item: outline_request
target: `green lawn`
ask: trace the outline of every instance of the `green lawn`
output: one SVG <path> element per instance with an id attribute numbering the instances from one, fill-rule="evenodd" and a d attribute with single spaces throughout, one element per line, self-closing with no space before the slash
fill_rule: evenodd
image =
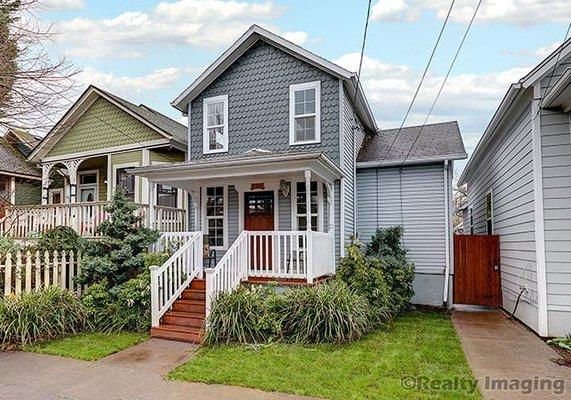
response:
<path id="1" fill-rule="evenodd" d="M 26 351 L 45 354 L 55 355 L 89 361 L 93 361 L 127 348 L 149 339 L 147 334 L 125 332 L 117 333 L 96 333 L 81 333 L 72 335 L 62 338 L 26 346 L 22 349 Z"/>
<path id="2" fill-rule="evenodd" d="M 429 384 L 447 383 L 456 378 L 474 383 L 457 335 L 447 314 L 432 312 L 415 312 L 396 320 L 389 329 L 368 336 L 360 341 L 345 346 L 305 346 L 278 344 L 257 347 L 251 346 L 227 346 L 200 349 L 191 360 L 171 371 L 167 377 L 178 380 L 245 386 L 264 390 L 344 400 L 349 399 L 480 399 L 479 392 L 459 389 L 436 390 L 429 387 L 409 389 L 403 387 L 402 381 L 408 377 L 428 380 Z"/>

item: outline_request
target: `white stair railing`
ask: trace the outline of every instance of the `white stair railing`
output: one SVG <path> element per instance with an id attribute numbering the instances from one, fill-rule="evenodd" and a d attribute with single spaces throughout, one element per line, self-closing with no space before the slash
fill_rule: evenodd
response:
<path id="1" fill-rule="evenodd" d="M 210 312 L 212 303 L 221 292 L 227 292 L 232 291 L 238 288 L 242 280 L 247 278 L 247 261 L 249 257 L 248 246 L 249 232 L 243 231 L 226 252 L 214 268 L 204 270 L 206 278 L 206 315 L 208 316 Z"/>
<path id="2" fill-rule="evenodd" d="M 161 266 L 151 266 L 151 297 L 152 327 L 158 326 L 162 316 L 180 296 L 194 278 L 202 278 L 203 272 L 203 258 L 202 247 L 203 236 L 202 232 L 194 232 L 182 246 Z"/>

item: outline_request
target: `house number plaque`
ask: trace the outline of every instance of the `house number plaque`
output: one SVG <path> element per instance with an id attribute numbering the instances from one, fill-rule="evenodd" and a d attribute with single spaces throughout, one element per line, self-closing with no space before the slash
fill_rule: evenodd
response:
<path id="1" fill-rule="evenodd" d="M 256 183 L 251 183 L 250 191 L 260 190 L 264 190 L 265 189 L 265 185 L 264 182 L 260 182 Z"/>

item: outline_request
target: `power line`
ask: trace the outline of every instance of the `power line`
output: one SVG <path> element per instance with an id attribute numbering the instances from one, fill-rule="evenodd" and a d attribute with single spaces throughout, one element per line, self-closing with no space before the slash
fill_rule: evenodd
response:
<path id="1" fill-rule="evenodd" d="M 368 3 L 367 13 L 366 18 L 363 37 L 360 55 L 360 58 L 358 70 L 357 77 L 356 89 L 353 101 L 353 104 L 356 104 L 356 100 L 360 85 L 360 79 L 364 54 L 366 43 L 368 29 L 370 13 L 372 0 L 369 0 Z"/>
<path id="2" fill-rule="evenodd" d="M 403 120 L 391 144 L 388 149 L 383 156 L 381 156 L 379 167 L 382 163 L 386 158 L 392 149 L 411 111 L 428 71 L 434 57 L 436 51 L 439 44 L 455 3 L 455 0 L 452 0 L 446 16 L 432 51 L 419 83 L 415 91 L 414 95 Z"/>
<path id="3" fill-rule="evenodd" d="M 424 128 L 436 105 L 439 99 L 447 81 L 463 46 L 469 32 L 472 26 L 483 0 L 479 0 L 471 19 L 462 38 L 462 39 L 452 60 L 443 81 L 435 98 L 429 110 L 423 123 L 420 128 L 418 133 L 401 164 L 401 168 L 403 166 L 410 155 L 413 149 L 420 137 Z"/>

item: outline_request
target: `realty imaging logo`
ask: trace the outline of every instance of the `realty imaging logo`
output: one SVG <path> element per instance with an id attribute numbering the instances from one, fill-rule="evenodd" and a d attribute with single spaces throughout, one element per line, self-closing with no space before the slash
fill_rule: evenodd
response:
<path id="1" fill-rule="evenodd" d="M 530 394 L 541 391 L 547 391 L 557 395 L 562 395 L 565 391 L 565 381 L 562 379 L 553 379 L 536 377 L 527 379 L 515 379 L 495 378 L 487 376 L 482 382 L 482 388 L 488 391 L 506 391 L 517 392 L 523 394 Z M 401 386 L 406 389 L 422 390 L 427 391 L 459 391 L 472 394 L 477 390 L 477 387 L 480 382 L 476 379 L 472 379 L 456 377 L 448 379 L 435 379 L 424 376 L 412 377 L 414 376 L 406 376 L 401 379 Z"/>

